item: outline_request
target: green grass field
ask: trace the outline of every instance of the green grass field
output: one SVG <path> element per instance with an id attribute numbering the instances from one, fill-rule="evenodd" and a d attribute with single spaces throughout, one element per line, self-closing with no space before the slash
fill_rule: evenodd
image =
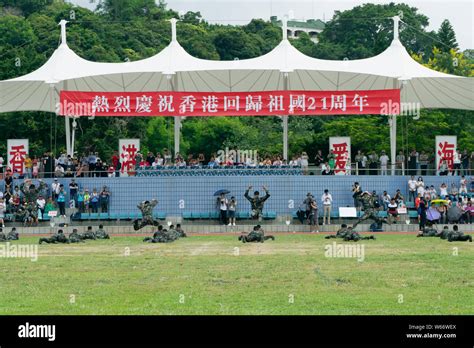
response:
<path id="1" fill-rule="evenodd" d="M 276 240 L 261 244 L 240 244 L 235 236 L 192 236 L 170 244 L 144 244 L 141 237 L 115 237 L 108 241 L 90 241 L 77 245 L 38 245 L 38 261 L 22 258 L 0 258 L 0 314 L 152 314 L 192 315 L 197 314 L 276 314 L 474 314 L 474 243 L 451 243 L 435 238 L 417 238 L 413 235 L 380 235 L 376 241 L 363 241 L 365 258 L 361 263 L 354 258 L 330 258 L 325 256 L 325 246 L 336 240 L 325 240 L 322 235 L 277 235 Z M 37 243 L 38 238 L 28 237 L 16 243 Z"/>

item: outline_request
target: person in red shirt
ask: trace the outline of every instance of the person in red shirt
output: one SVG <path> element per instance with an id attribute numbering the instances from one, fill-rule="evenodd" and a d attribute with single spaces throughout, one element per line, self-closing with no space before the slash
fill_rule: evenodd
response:
<path id="1" fill-rule="evenodd" d="M 115 150 L 113 154 L 111 161 L 112 159 L 112 165 L 115 170 L 115 176 L 117 177 L 119 176 L 119 172 L 120 168 L 119 165 L 120 161 L 117 150 L 116 152 Z"/>

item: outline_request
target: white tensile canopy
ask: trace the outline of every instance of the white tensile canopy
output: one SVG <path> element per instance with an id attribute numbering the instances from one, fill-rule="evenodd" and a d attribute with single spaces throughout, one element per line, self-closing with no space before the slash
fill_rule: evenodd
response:
<path id="1" fill-rule="evenodd" d="M 286 21 L 283 21 L 283 40 L 270 52 L 257 58 L 229 61 L 215 61 L 196 58 L 188 54 L 176 40 L 176 20 L 172 19 L 172 39 L 169 45 L 159 53 L 149 58 L 133 62 L 117 63 L 102 63 L 85 60 L 73 52 L 66 43 L 66 21 L 61 21 L 61 43 L 47 62 L 34 72 L 20 77 L 0 82 L 0 112 L 25 111 L 44 111 L 55 112 L 60 90 L 146 92 L 171 90 L 224 92 L 229 91 L 302 90 L 370 90 L 394 88 L 401 88 L 401 103 L 416 103 L 422 108 L 448 108 L 474 110 L 474 79 L 441 73 L 425 67 L 413 60 L 398 39 L 398 17 L 394 17 L 394 37 L 390 46 L 378 55 L 367 59 L 338 61 L 316 59 L 305 55 L 292 46 L 286 37 Z M 175 151 L 179 152 L 180 116 L 175 116 Z M 392 118 L 391 151 L 393 163 L 395 156 L 395 123 Z M 287 159 L 287 116 L 284 116 L 284 158 Z M 69 118 L 66 116 L 66 131 L 69 135 Z M 68 153 L 73 152 L 68 135 Z"/>

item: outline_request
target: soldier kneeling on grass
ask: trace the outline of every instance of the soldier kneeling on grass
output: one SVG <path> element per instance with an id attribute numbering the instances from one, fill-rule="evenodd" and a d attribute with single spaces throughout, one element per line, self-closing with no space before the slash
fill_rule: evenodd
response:
<path id="1" fill-rule="evenodd" d="M 430 224 L 423 228 L 423 230 L 416 236 L 419 237 L 438 237 L 440 236 L 437 230 Z"/>
<path id="2" fill-rule="evenodd" d="M 453 226 L 453 231 L 448 234 L 448 240 L 449 242 L 458 241 L 467 241 L 472 242 L 472 236 L 470 235 L 466 235 L 462 232 L 458 230 L 458 226 L 456 225 Z"/>
<path id="3" fill-rule="evenodd" d="M 362 236 L 351 227 L 349 227 L 348 226 L 346 235 L 343 238 L 344 241 L 354 241 L 356 242 L 360 240 L 367 240 L 371 239 L 375 240 L 376 239 L 375 236 L 372 235 L 368 236 Z"/>
<path id="4" fill-rule="evenodd" d="M 92 229 L 92 226 L 88 226 L 87 229 L 87 231 L 82 234 L 81 237 L 82 240 L 88 240 L 86 239 L 96 240 L 97 238 L 95 233 Z"/>
<path id="5" fill-rule="evenodd" d="M 329 235 L 325 236 L 325 239 L 340 238 L 344 238 L 348 232 L 348 228 L 346 224 L 342 224 L 340 229 L 337 231 L 335 235 Z"/>
<path id="6" fill-rule="evenodd" d="M 13 227 L 11 231 L 7 234 L 7 240 L 19 240 L 19 233 L 17 232 L 15 227 Z"/>
<path id="7" fill-rule="evenodd" d="M 435 236 L 442 238 L 440 239 L 446 240 L 448 239 L 448 235 L 452 232 L 448 230 L 450 229 L 449 228 L 448 226 L 444 226 L 442 231 Z"/>
<path id="8" fill-rule="evenodd" d="M 110 239 L 109 235 L 106 233 L 104 229 L 102 223 L 101 225 L 100 223 L 99 228 L 95 233 L 96 239 Z"/>
<path id="9" fill-rule="evenodd" d="M 155 243 L 167 243 L 172 242 L 178 239 L 179 237 L 178 232 L 174 229 L 174 225 L 170 225 L 169 230 L 163 229 L 163 228 L 162 224 L 158 226 L 158 231 L 154 232 L 153 238 L 149 237 L 144 238 L 144 242 Z"/>
<path id="10" fill-rule="evenodd" d="M 45 237 L 39 239 L 39 244 L 45 243 L 49 244 L 64 243 L 69 243 L 69 239 L 65 236 L 62 229 L 61 228 L 58 232 L 49 238 L 45 238 Z"/>
<path id="11" fill-rule="evenodd" d="M 264 232 L 260 225 L 256 225 L 253 229 L 248 235 L 242 234 L 238 239 L 244 243 L 249 242 L 259 242 L 263 243 L 266 240 L 270 239 L 275 240 L 275 237 L 271 235 L 265 236 Z"/>

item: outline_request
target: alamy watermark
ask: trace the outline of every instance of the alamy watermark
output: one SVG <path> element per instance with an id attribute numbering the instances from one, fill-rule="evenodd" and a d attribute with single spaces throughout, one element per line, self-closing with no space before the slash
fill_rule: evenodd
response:
<path id="1" fill-rule="evenodd" d="M 12 244 L 8 242 L 4 244 L 0 244 L 0 258 L 30 258 L 32 262 L 36 262 L 38 259 L 38 245 L 34 244 Z"/>
<path id="2" fill-rule="evenodd" d="M 409 116 L 413 116 L 414 119 L 418 119 L 420 116 L 421 104 L 417 102 L 399 102 L 401 103 L 390 101 L 386 102 L 380 104 L 380 111 L 381 115 L 394 115 Z"/>
<path id="3" fill-rule="evenodd" d="M 221 162 L 233 161 L 235 163 L 245 163 L 258 164 L 258 155 L 257 150 L 250 150 L 230 149 L 227 147 L 223 150 L 217 150 L 217 159 Z"/>
<path id="4" fill-rule="evenodd" d="M 365 258 L 365 244 L 340 244 L 333 242 L 334 243 L 325 245 L 325 257 L 330 258 L 357 258 L 357 261 L 362 262 Z"/>

